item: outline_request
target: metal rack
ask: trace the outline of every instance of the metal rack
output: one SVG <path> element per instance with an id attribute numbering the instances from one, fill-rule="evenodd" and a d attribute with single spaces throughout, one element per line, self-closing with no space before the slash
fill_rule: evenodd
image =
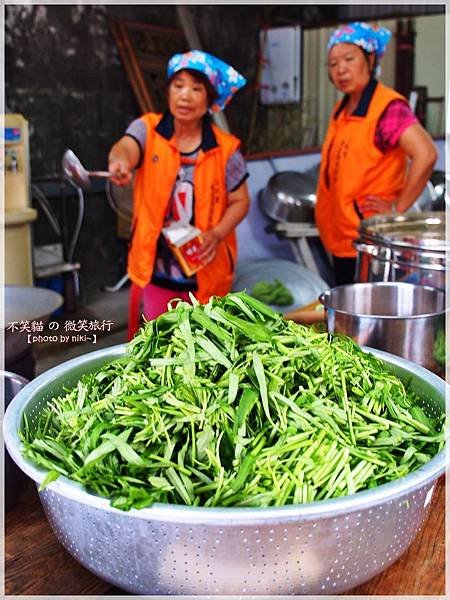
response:
<path id="1" fill-rule="evenodd" d="M 309 270 L 317 274 L 329 283 L 333 282 L 333 277 L 330 260 L 321 243 L 317 227 L 313 224 L 305 222 L 275 222 L 268 227 L 268 231 L 275 233 L 280 238 L 288 241 L 296 261 Z"/>

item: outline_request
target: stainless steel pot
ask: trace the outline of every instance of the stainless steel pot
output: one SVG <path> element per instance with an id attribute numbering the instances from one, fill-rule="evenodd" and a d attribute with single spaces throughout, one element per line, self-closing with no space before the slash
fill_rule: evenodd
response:
<path id="1" fill-rule="evenodd" d="M 430 210 L 439 211 L 445 211 L 446 207 L 446 200 L 448 197 L 446 192 L 447 182 L 445 172 L 440 170 L 435 170 L 430 177 L 430 182 L 434 189 L 434 194 L 431 205 Z"/>
<path id="2" fill-rule="evenodd" d="M 261 210 L 270 218 L 278 222 L 289 223 L 297 223 L 301 222 L 314 223 L 314 209 L 316 198 L 316 181 L 310 176 L 304 173 L 293 171 L 285 171 L 274 174 L 269 180 L 268 185 L 259 193 L 259 199 Z"/>
<path id="3" fill-rule="evenodd" d="M 359 238 L 353 243 L 358 252 L 356 272 L 357 282 L 400 281 L 430 286 L 445 289 L 445 279 L 448 266 L 448 252 L 450 248 L 446 240 L 445 225 L 445 212 L 434 212 L 410 213 L 387 215 L 379 215 L 362 221 L 359 231 Z"/>
<path id="4" fill-rule="evenodd" d="M 38 493 L 56 536 L 67 551 L 85 567 L 104 579 L 126 591 L 144 595 L 333 595 L 346 591 L 372 578 L 396 561 L 408 548 L 425 522 L 436 482 L 445 469 L 445 448 L 427 463 L 405 477 L 349 496 L 300 505 L 263 508 L 210 508 L 157 504 L 152 507 L 124 512 L 110 506 L 109 500 L 88 492 L 77 483 L 62 477 Z M 32 427 L 43 407 L 66 386 L 75 385 L 83 373 L 92 372 L 108 361 L 124 356 L 125 346 L 120 345 L 87 354 L 50 369 L 35 379 L 18 394 L 6 411 L 3 428 L 7 448 L 21 469 L 39 485 L 47 473 L 22 455 L 22 442 L 18 436 L 24 413 Z M 442 414 L 445 409 L 446 383 L 439 377 L 401 358 L 377 350 L 367 349 L 384 361 L 387 367 L 415 389 L 427 414 Z"/>
<path id="5" fill-rule="evenodd" d="M 362 283 L 338 286 L 322 293 L 319 299 L 326 308 L 326 316 L 327 328 L 330 333 L 342 333 L 352 337 L 358 344 L 374 347 L 401 356 L 437 373 L 442 373 L 445 366 L 439 359 L 438 345 L 442 343 L 442 338 L 445 334 L 445 291 L 426 286 L 394 282 Z"/>
<path id="6" fill-rule="evenodd" d="M 7 511 L 14 507 L 22 491 L 25 478 L 23 473 L 12 460 L 7 450 L 5 450 L 4 459 L 4 490 L 5 510 Z M 5 411 L 13 399 L 28 382 L 25 378 L 11 372 L 0 370 L 0 378 L 2 382 L 2 387 L 4 395 L 4 407 Z"/>

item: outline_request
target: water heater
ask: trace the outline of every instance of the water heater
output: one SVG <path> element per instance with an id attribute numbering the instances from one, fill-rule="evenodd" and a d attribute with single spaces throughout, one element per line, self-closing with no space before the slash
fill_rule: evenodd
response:
<path id="1" fill-rule="evenodd" d="M 31 224 L 37 217 L 37 211 L 30 207 L 30 178 L 28 122 L 21 114 L 5 114 L 4 119 L 4 142 L 5 228 L 5 284 L 32 286 L 33 282 L 32 247 Z"/>
<path id="2" fill-rule="evenodd" d="M 301 26 L 268 28 L 260 30 L 260 52 L 262 59 L 262 67 L 260 87 L 260 99 L 263 104 L 282 104 L 299 102 L 301 98 Z"/>

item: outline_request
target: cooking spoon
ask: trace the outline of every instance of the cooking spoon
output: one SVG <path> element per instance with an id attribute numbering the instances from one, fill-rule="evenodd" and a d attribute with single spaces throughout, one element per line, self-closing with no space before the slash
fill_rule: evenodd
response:
<path id="1" fill-rule="evenodd" d="M 110 178 L 111 174 L 107 171 L 87 171 L 82 165 L 80 161 L 71 149 L 67 149 L 64 153 L 62 160 L 62 166 L 65 177 L 74 185 L 85 189 L 90 187 L 90 177 L 97 177 Z"/>

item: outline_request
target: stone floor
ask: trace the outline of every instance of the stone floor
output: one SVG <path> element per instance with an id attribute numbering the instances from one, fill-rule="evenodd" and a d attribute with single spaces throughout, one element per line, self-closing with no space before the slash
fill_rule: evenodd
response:
<path id="1" fill-rule="evenodd" d="M 53 367 L 72 358 L 107 347 L 126 342 L 127 332 L 128 288 L 123 288 L 115 292 L 103 292 L 95 301 L 87 306 L 78 308 L 75 312 L 65 313 L 50 320 L 59 324 L 56 337 L 58 341 L 45 341 L 33 343 L 33 353 L 36 362 L 35 366 L 36 376 Z M 104 323 L 105 330 L 82 331 L 75 331 L 84 321 L 89 327 L 93 322 Z M 70 324 L 74 325 L 74 330 L 70 331 Z M 92 332 L 96 332 L 95 341 Z"/>

